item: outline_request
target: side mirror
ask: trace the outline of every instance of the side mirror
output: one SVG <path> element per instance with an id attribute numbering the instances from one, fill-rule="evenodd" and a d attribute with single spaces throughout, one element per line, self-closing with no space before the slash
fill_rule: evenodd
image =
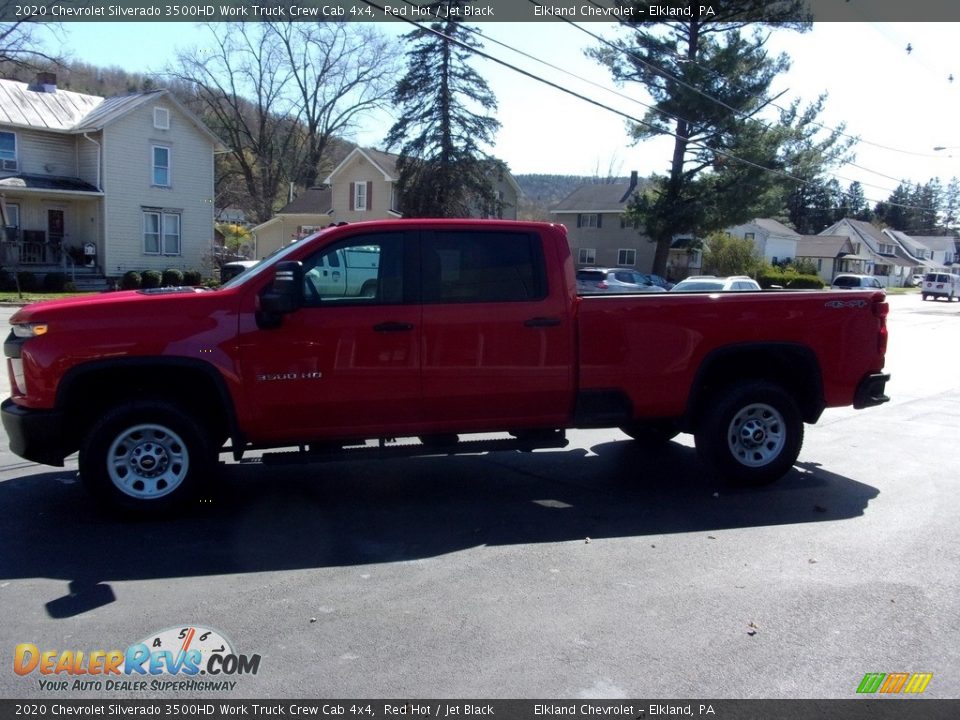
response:
<path id="1" fill-rule="evenodd" d="M 302 263 L 295 261 L 285 261 L 276 264 L 274 281 L 271 287 L 262 294 L 259 299 L 259 309 L 257 313 L 257 321 L 259 326 L 265 328 L 279 327 L 283 315 L 291 313 L 303 306 L 304 296 L 303 290 L 304 276 Z"/>

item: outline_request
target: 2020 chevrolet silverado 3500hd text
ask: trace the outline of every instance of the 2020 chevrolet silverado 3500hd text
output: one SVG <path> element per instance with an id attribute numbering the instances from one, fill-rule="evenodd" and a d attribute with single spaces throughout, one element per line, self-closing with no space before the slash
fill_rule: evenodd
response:
<path id="1" fill-rule="evenodd" d="M 789 471 L 801 448 L 804 423 L 815 423 L 827 406 L 867 407 L 884 402 L 887 303 L 882 292 L 781 291 L 701 294 L 579 295 L 565 228 L 554 224 L 471 220 L 395 220 L 330 227 L 283 250 L 214 291 L 183 288 L 112 293 L 32 304 L 16 312 L 4 347 L 13 394 L 1 407 L 12 450 L 26 459 L 57 466 L 78 450 L 80 477 L 91 490 L 112 505 L 139 511 L 163 510 L 190 501 L 212 476 L 220 453 L 295 447 L 300 460 L 345 456 L 344 448 L 366 443 L 365 453 L 396 455 L 564 447 L 564 429 L 618 427 L 639 441 L 665 440 L 680 432 L 693 432 L 699 456 L 718 474 L 745 483 L 771 482 Z M 500 439 L 464 440 L 470 433 L 510 433 Z M 422 441 L 394 444 L 388 439 L 409 437 Z M 264 455 L 282 461 L 290 452 Z"/>

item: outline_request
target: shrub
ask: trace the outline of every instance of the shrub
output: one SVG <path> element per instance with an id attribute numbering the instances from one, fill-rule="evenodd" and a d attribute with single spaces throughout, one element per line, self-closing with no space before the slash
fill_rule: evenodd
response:
<path id="1" fill-rule="evenodd" d="M 183 273 L 183 284 L 189 286 L 197 286 L 201 285 L 203 281 L 203 277 L 201 272 L 196 270 L 188 270 Z"/>
<path id="2" fill-rule="evenodd" d="M 64 287 L 67 282 L 68 278 L 66 274 L 62 272 L 50 272 L 45 275 L 42 282 L 42 288 L 44 292 L 53 293 L 64 292 Z"/>
<path id="3" fill-rule="evenodd" d="M 761 287 L 765 289 L 775 286 L 793 289 L 820 289 L 824 287 L 824 283 L 817 275 L 801 274 L 790 267 L 783 269 L 776 267 L 766 266 L 757 273 L 756 278 Z"/>
<path id="4" fill-rule="evenodd" d="M 71 281 L 66 281 L 63 287 L 63 292 L 70 293 L 74 293 L 79 291 L 75 283 Z"/>
<path id="5" fill-rule="evenodd" d="M 36 292 L 39 288 L 40 284 L 36 276 L 33 272 L 25 271 L 21 271 L 17 273 L 17 278 L 21 292 Z"/>
<path id="6" fill-rule="evenodd" d="M 141 274 L 136 271 L 127 271 L 123 276 L 120 282 L 120 288 L 124 290 L 132 290 L 139 289 L 142 284 Z"/>
<path id="7" fill-rule="evenodd" d="M 181 270 L 173 268 L 168 268 L 162 272 L 162 285 L 166 287 L 173 286 L 175 287 L 184 285 L 184 275 Z"/>
<path id="8" fill-rule="evenodd" d="M 146 270 L 141 275 L 141 288 L 146 289 L 157 288 L 161 286 L 162 278 L 162 272 L 155 270 Z"/>

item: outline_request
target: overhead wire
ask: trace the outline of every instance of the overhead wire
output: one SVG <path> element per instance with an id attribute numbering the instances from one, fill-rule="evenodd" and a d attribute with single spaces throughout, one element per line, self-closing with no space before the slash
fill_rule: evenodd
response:
<path id="1" fill-rule="evenodd" d="M 650 128 L 660 134 L 684 140 L 690 145 L 710 152 L 717 156 L 793 181 L 802 186 L 812 185 L 811 181 L 796 176 L 776 168 L 771 168 L 722 150 L 709 147 L 700 142 L 659 127 L 600 101 L 577 92 L 515 65 L 431 27 L 423 25 L 405 16 L 400 16 L 399 19 L 422 31 L 442 38 L 473 54 L 561 92 L 593 105 L 642 126 Z M 929 208 L 873 199 L 864 197 L 865 202 L 882 203 L 888 206 L 929 211 Z M 398 16 L 388 14 L 385 8 L 372 0 L 360 0 L 365 4 L 380 11 L 386 16 L 393 18 Z M 840 195 L 847 197 L 853 197 L 850 193 L 841 190 Z M 403 0 L 411 5 L 416 5 L 408 0 Z M 498 42 L 505 47 L 516 50 Z M 460 25 L 469 30 L 468 26 Z"/>
<path id="2" fill-rule="evenodd" d="M 902 149 L 864 139 L 858 136 L 851 135 L 828 125 L 814 121 L 814 125 L 828 131 L 837 133 L 841 136 L 867 145 L 894 152 L 918 157 L 935 158 L 941 157 L 934 154 Z M 761 95 L 751 93 L 725 76 L 705 67 L 697 61 L 684 58 L 678 53 L 668 51 L 669 54 L 686 62 L 690 62 L 705 71 L 723 80 L 735 88 L 743 90 L 756 99 L 767 102 L 773 107 L 785 112 L 788 111 L 774 102 L 776 98 L 770 100 Z M 561 18 L 582 32 L 615 49 L 621 50 L 601 36 L 597 35 L 577 24 L 567 18 Z M 630 30 L 630 24 L 620 18 L 614 18 L 616 23 Z M 586 0 L 586 2 L 598 8 L 604 7 L 593 0 Z M 533 4 L 540 4 L 535 0 L 527 0 Z M 701 93 L 708 97 L 705 93 Z"/>

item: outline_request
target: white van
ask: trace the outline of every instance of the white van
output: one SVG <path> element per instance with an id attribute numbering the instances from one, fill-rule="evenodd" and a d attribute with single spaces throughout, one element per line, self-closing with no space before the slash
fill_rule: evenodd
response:
<path id="1" fill-rule="evenodd" d="M 938 297 L 943 297 L 950 301 L 956 299 L 960 300 L 960 275 L 952 273 L 940 272 L 933 272 L 925 274 L 921 288 L 922 300 L 928 300 L 931 296 L 935 299 Z"/>

